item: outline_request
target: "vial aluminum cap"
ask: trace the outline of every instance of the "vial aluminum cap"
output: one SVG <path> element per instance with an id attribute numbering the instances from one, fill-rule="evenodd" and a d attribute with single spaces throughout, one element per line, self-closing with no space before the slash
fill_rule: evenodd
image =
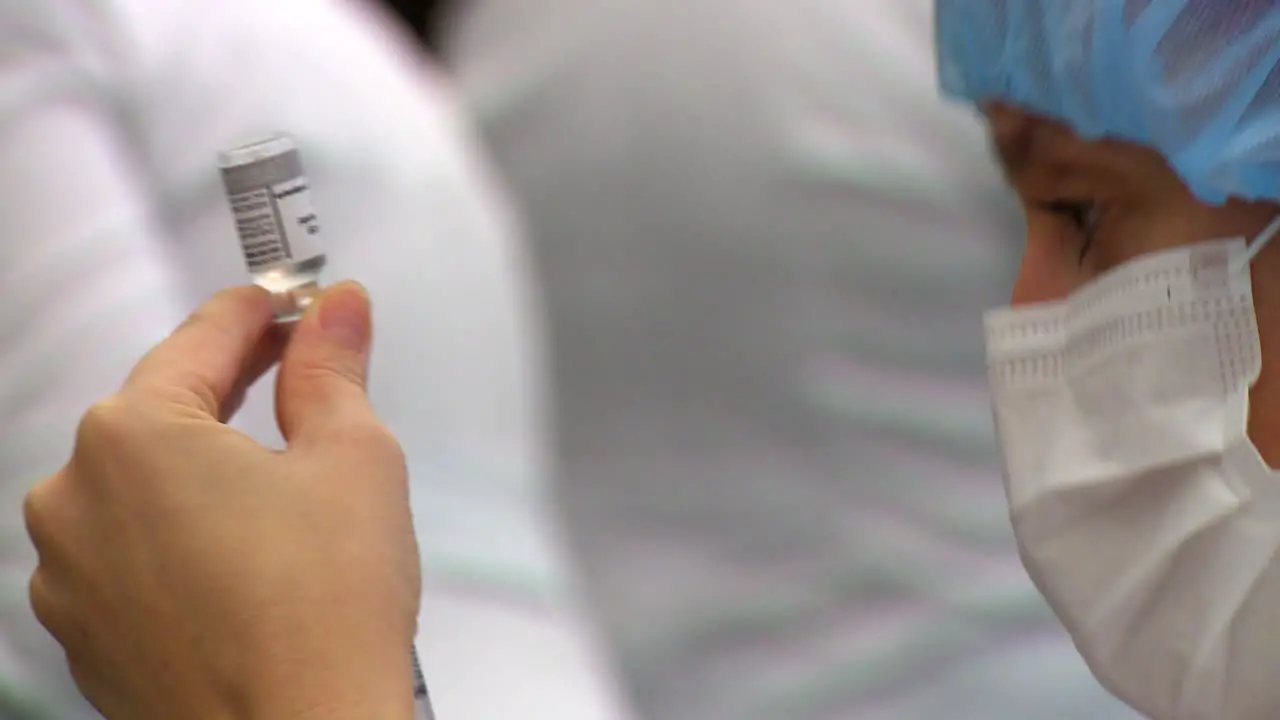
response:
<path id="1" fill-rule="evenodd" d="M 222 169 L 228 169 L 242 167 L 277 158 L 297 152 L 298 148 L 296 143 L 292 137 L 283 133 L 277 133 L 251 143 L 239 146 L 232 149 L 219 152 L 218 157 L 219 164 Z"/>

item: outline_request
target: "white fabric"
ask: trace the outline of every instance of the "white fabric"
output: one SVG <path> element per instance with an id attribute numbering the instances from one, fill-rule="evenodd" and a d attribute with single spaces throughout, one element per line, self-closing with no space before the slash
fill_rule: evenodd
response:
<path id="1" fill-rule="evenodd" d="M 429 684 L 432 704 L 437 720 L 481 720 L 511 718 L 535 720 L 624 720 L 630 716 L 613 691 L 614 680 L 606 672 L 608 668 L 590 653 L 583 652 L 580 628 L 563 613 L 542 604 L 496 597 L 490 590 L 453 585 L 428 588 L 419 629 L 418 646 L 427 650 L 421 661 Z"/>
<path id="2" fill-rule="evenodd" d="M 75 719 L 88 716 L 66 676 L 61 655 L 29 616 L 25 584 L 33 562 L 22 527 L 20 499 L 31 483 L 66 459 L 76 420 L 92 401 L 116 388 L 133 362 L 208 294 L 247 279 L 216 169 L 216 151 L 273 131 L 289 131 L 299 140 L 330 254 L 328 280 L 351 276 L 367 283 L 375 300 L 377 333 L 372 385 L 373 402 L 402 440 L 410 459 L 415 509 L 428 579 L 427 606 L 462 587 L 486 598 L 450 636 L 490 638 L 514 611 L 484 612 L 507 597 L 564 647 L 563 707 L 546 709 L 553 717 L 611 720 L 597 711 L 611 692 L 602 675 L 577 670 L 597 664 L 587 624 L 578 612 L 544 501 L 547 461 L 542 406 L 539 324 L 515 221 L 475 155 L 473 139 L 456 115 L 448 91 L 390 29 L 361 9 L 332 0 L 0 0 L 0 223 L 0 565 L 0 716 Z M 465 704 L 466 697 L 513 692 L 511 679 L 487 674 L 473 658 L 461 693 L 428 680 L 453 709 L 447 720 L 489 717 Z M 269 384 L 254 393 L 237 424 L 263 441 L 276 443 Z M 550 662 L 539 644 L 513 640 L 510 644 L 480 643 L 504 662 L 532 665 Z M 422 636 L 423 664 L 443 668 L 454 650 Z"/>
<path id="3" fill-rule="evenodd" d="M 985 383 L 981 312 L 1006 300 L 1020 248 L 1020 218 L 990 159 L 981 128 L 972 116 L 938 101 L 928 0 L 467 0 L 448 50 L 466 96 L 531 223 L 552 312 L 569 525 L 587 560 L 592 591 L 625 658 L 630 688 L 652 720 L 911 720 L 1011 718 L 1114 720 L 1133 716 L 1098 687 L 1018 562 L 1005 505 Z"/>
<path id="4" fill-rule="evenodd" d="M 1018 544 L 1027 567 L 1102 683 L 1154 720 L 1244 720 L 1280 716 L 1280 692 L 1272 672 L 1280 660 L 1274 617 L 1280 594 L 1275 558 L 1280 549 L 1280 486 L 1247 436 L 1248 396 L 1263 364 L 1244 239 L 1203 243 L 1144 256 L 1119 267 L 1061 302 L 994 311 L 987 318 L 988 350 L 996 420 L 1007 469 L 1007 490 Z"/>

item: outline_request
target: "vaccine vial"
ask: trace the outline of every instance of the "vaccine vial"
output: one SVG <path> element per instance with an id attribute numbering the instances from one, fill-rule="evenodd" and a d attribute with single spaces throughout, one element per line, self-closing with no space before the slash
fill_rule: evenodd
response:
<path id="1" fill-rule="evenodd" d="M 254 143 L 219 153 L 218 159 L 223 183 L 232 212 L 247 268 L 253 282 L 271 293 L 276 322 L 286 323 L 298 320 L 320 292 L 320 275 L 327 261 L 320 238 L 320 226 L 312 205 L 309 188 L 297 146 L 290 136 L 278 134 Z"/>

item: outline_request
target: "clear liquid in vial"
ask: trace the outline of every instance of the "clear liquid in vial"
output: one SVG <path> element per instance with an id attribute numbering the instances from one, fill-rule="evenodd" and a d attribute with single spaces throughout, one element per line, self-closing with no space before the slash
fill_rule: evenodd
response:
<path id="1" fill-rule="evenodd" d="M 253 283 L 271 293 L 272 305 L 277 323 L 287 323 L 299 320 L 321 292 L 320 275 L 326 263 L 326 257 L 322 254 L 300 262 L 289 261 L 266 269 L 251 271 L 250 275 Z"/>

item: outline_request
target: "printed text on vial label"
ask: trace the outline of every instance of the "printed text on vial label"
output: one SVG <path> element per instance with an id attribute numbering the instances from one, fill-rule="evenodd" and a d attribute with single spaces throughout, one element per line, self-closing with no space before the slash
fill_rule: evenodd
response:
<path id="1" fill-rule="evenodd" d="M 238 234 L 241 240 L 246 262 L 251 270 L 262 269 L 287 261 L 303 261 L 322 254 L 323 250 L 319 244 L 319 222 L 310 202 L 309 189 L 305 180 L 299 179 L 282 184 L 232 196 L 231 203 Z"/>

